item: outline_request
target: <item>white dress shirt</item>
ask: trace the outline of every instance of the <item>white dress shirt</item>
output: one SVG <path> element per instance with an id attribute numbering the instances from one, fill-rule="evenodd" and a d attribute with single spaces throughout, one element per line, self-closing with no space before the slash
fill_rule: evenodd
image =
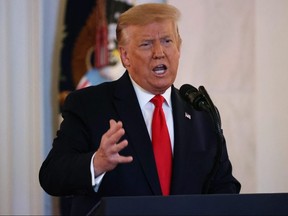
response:
<path id="1" fill-rule="evenodd" d="M 141 109 L 146 125 L 148 131 L 151 139 L 151 130 L 152 120 L 154 108 L 155 107 L 153 103 L 149 101 L 156 95 L 154 95 L 147 91 L 142 88 L 136 83 L 131 78 L 138 100 Z M 169 133 L 171 144 L 171 148 L 173 153 L 174 142 L 174 138 L 173 119 L 172 111 L 171 96 L 171 87 L 169 87 L 162 96 L 165 98 L 165 102 L 164 102 L 162 107 L 164 112 Z"/>

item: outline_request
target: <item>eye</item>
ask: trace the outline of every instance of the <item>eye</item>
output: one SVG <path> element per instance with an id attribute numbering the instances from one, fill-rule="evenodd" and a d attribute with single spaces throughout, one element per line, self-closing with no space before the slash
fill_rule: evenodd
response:
<path id="1" fill-rule="evenodd" d="M 145 43 L 141 43 L 140 46 L 141 47 L 145 47 L 149 45 L 149 43 L 147 42 L 143 42 Z"/>
<path id="2" fill-rule="evenodd" d="M 139 47 L 142 48 L 150 48 L 152 45 L 152 41 L 144 41 L 140 43 Z"/>
<path id="3" fill-rule="evenodd" d="M 164 38 L 163 40 L 162 38 L 162 42 L 161 40 L 162 44 L 166 45 L 166 46 L 171 44 L 173 42 L 172 39 L 168 38 Z"/>

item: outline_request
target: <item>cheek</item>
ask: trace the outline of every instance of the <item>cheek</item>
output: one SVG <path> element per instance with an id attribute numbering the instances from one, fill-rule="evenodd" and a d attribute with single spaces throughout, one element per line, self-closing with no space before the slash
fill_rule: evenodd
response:
<path id="1" fill-rule="evenodd" d="M 148 53 L 139 53 L 135 52 L 132 58 L 130 58 L 130 62 L 132 66 L 132 63 L 134 67 L 142 67 L 149 66 L 149 64 L 150 54 Z"/>
<path id="2" fill-rule="evenodd" d="M 175 59 L 176 57 L 179 61 L 180 55 L 180 51 L 177 47 L 174 52 L 173 52 L 175 56 Z"/>
<path id="3" fill-rule="evenodd" d="M 175 50 L 175 51 L 171 53 L 170 58 L 171 64 L 172 62 L 173 67 L 177 67 L 175 68 L 177 69 L 179 63 L 180 55 L 179 51 L 177 50 Z"/>

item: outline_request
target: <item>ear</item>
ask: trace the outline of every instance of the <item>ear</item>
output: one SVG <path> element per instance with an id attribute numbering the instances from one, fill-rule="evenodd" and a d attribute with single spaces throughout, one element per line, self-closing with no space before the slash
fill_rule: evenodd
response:
<path id="1" fill-rule="evenodd" d="M 123 47 L 119 47 L 120 55 L 121 60 L 124 67 L 126 68 L 130 66 L 130 62 L 126 49 Z"/>

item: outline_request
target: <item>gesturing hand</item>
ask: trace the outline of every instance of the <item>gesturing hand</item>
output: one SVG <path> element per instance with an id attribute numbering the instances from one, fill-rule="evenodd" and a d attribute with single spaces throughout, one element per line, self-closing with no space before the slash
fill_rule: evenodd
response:
<path id="1" fill-rule="evenodd" d="M 129 163 L 133 160 L 132 156 L 122 156 L 118 153 L 128 145 L 128 141 L 126 140 L 119 142 L 120 138 L 125 134 L 125 130 L 123 129 L 123 125 L 121 121 L 116 122 L 115 120 L 110 120 L 109 122 L 110 126 L 109 130 L 102 136 L 100 145 L 95 154 L 93 162 L 94 168 L 95 176 L 98 176 L 103 173 L 109 171 L 113 170 L 119 163 Z"/>

